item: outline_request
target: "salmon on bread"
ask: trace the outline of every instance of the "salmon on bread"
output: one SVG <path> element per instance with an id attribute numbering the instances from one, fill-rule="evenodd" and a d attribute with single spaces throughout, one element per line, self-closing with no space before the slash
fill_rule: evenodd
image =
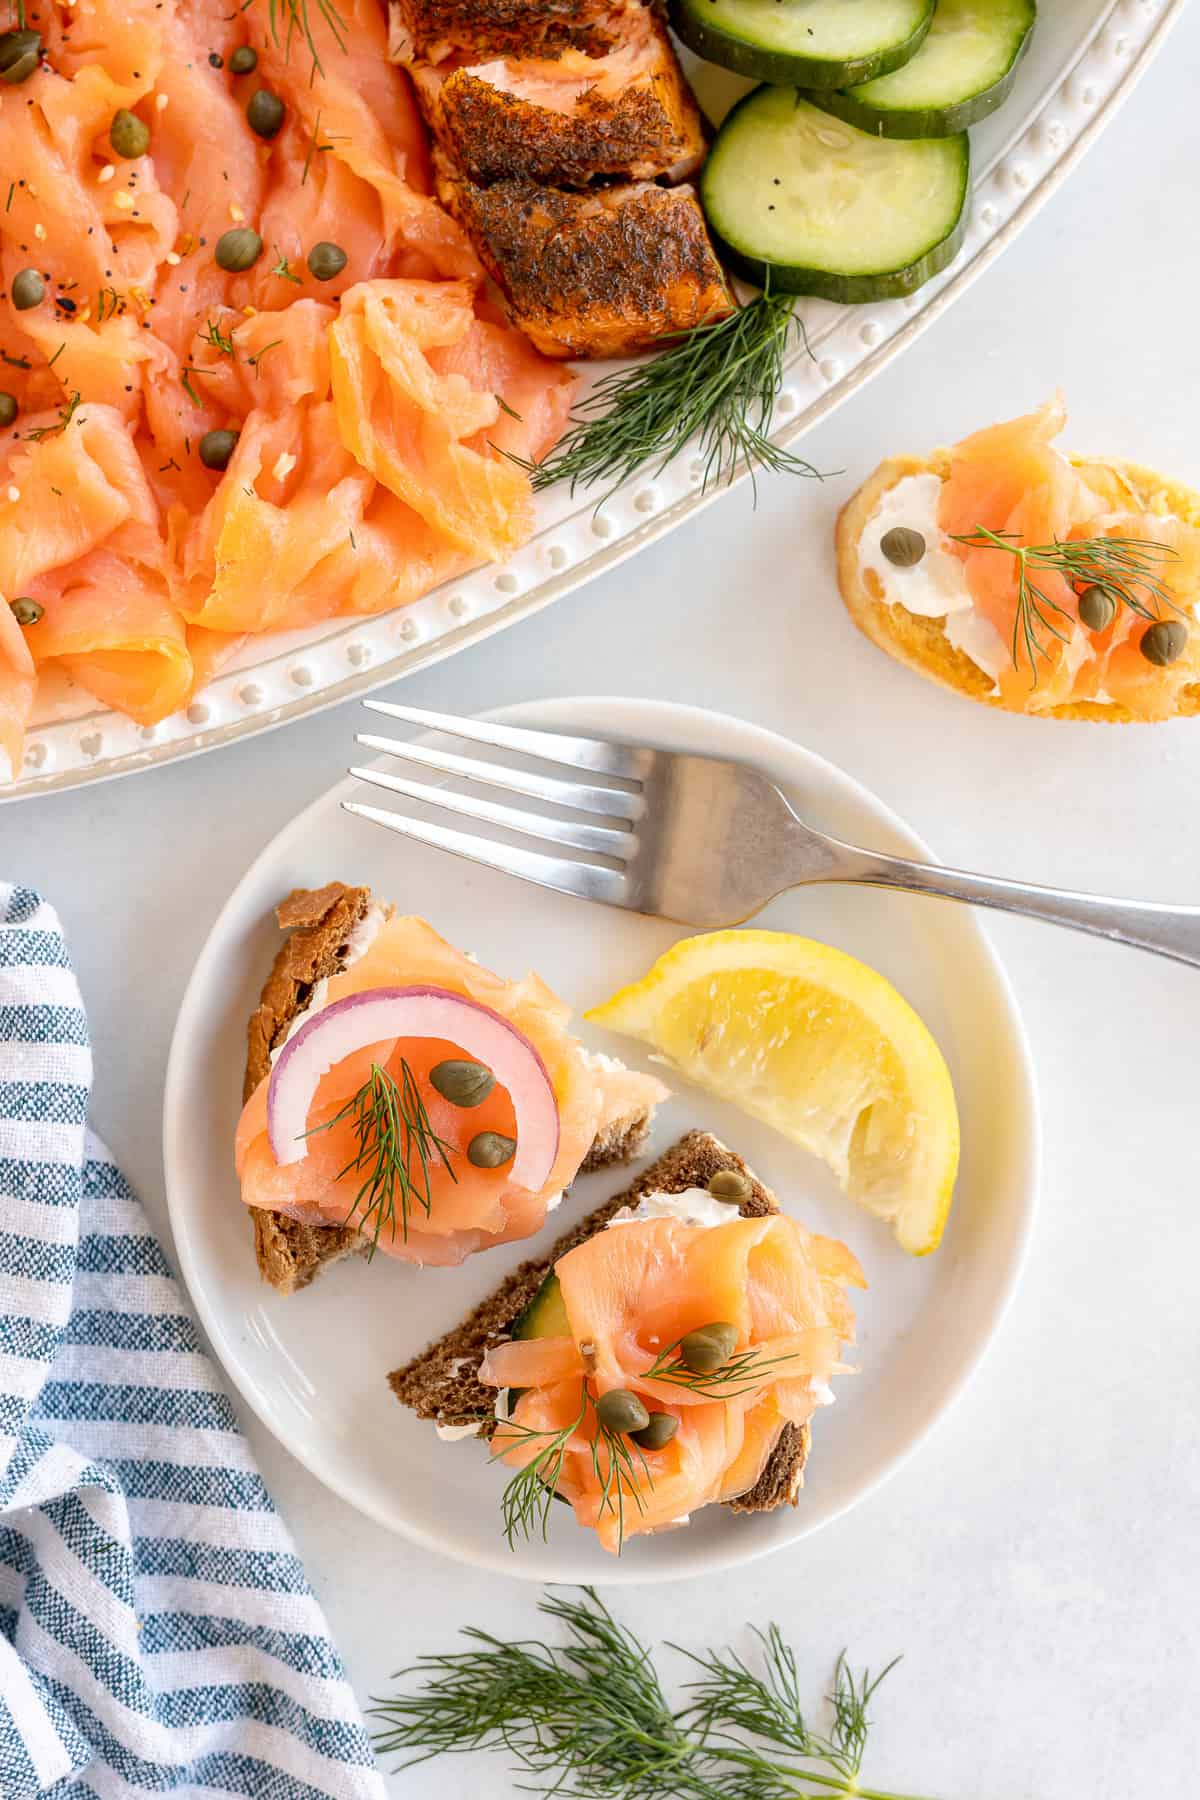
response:
<path id="1" fill-rule="evenodd" d="M 567 1031 L 568 1010 L 535 975 L 505 982 L 450 945 L 420 919 L 399 917 L 361 888 L 333 881 L 319 890 L 295 890 L 277 910 L 286 936 L 249 1023 L 244 1109 L 237 1133 L 236 1160 L 243 1198 L 254 1222 L 256 1252 L 262 1277 L 284 1294 L 308 1284 L 327 1262 L 375 1248 L 402 1261 L 452 1266 L 479 1249 L 532 1233 L 580 1170 L 629 1159 L 644 1141 L 655 1107 L 667 1092 L 661 1083 L 607 1058 L 591 1057 Z M 431 1077 L 437 1065 L 465 1054 L 454 1042 L 421 1034 L 335 1058 L 319 1080 L 307 1112 L 307 1149 L 302 1161 L 276 1157 L 271 1117 L 273 1066 L 292 1038 L 324 1009 L 353 999 L 416 990 L 460 997 L 526 1041 L 553 1090 L 556 1125 L 545 1180 L 530 1188 L 509 1174 L 508 1161 L 480 1165 L 470 1151 L 480 1134 L 515 1146 L 520 1133 L 512 1096 L 499 1079 L 470 1105 L 448 1100 Z M 377 1233 L 358 1208 L 361 1169 L 355 1162 L 355 1124 L 345 1108 L 377 1064 L 399 1085 L 411 1078 L 420 1094 L 427 1124 L 446 1153 L 430 1154 L 424 1185 L 428 1205 Z"/>
<path id="2" fill-rule="evenodd" d="M 777 1200 L 736 1153 L 706 1131 L 692 1131 L 637 1177 L 632 1185 L 592 1212 L 543 1256 L 523 1263 L 452 1331 L 388 1377 L 397 1399 L 449 1438 L 474 1435 L 491 1442 L 493 1454 L 513 1459 L 512 1408 L 527 1410 L 578 1406 L 578 1375 L 559 1382 L 575 1349 L 563 1327 L 580 1336 L 591 1378 L 604 1390 L 627 1383 L 679 1418 L 677 1427 L 651 1455 L 653 1483 L 626 1497 L 623 1527 L 587 1487 L 588 1455 L 574 1472 L 572 1499 L 581 1523 L 594 1525 L 607 1548 L 619 1548 L 620 1536 L 685 1523 L 689 1508 L 715 1498 L 737 1513 L 766 1512 L 797 1502 L 811 1442 L 810 1413 L 830 1397 L 826 1385 L 799 1369 L 815 1353 L 836 1373 L 838 1346 L 853 1337 L 853 1319 L 842 1287 L 861 1284 L 861 1272 L 848 1250 L 781 1217 Z M 770 1298 L 758 1324 L 777 1347 L 771 1382 L 749 1402 L 748 1382 L 727 1381 L 723 1391 L 650 1379 L 625 1365 L 645 1362 L 646 1330 L 660 1330 L 662 1345 L 696 1323 L 695 1308 L 713 1306 L 731 1320 L 742 1314 L 746 1336 L 755 1341 L 754 1292 L 768 1266 Z M 742 1224 L 722 1227 L 722 1241 L 671 1216 L 672 1197 Z M 497 1383 L 511 1376 L 524 1395 L 497 1398 Z M 781 1347 L 786 1333 L 796 1361 L 786 1360 Z M 792 1339 L 799 1328 L 808 1335 L 802 1352 Z M 712 1193 L 725 1192 L 733 1203 L 714 1204 Z M 790 1288 L 798 1275 L 804 1298 Z M 636 1323 L 626 1317 L 632 1295 Z M 683 1280 L 671 1274 L 679 1258 Z"/>
<path id="3" fill-rule="evenodd" d="M 501 181 L 484 188 L 457 173 L 444 154 L 434 153 L 438 196 L 471 236 L 484 265 L 504 295 L 513 320 L 543 354 L 558 357 L 618 358 L 647 348 L 665 336 L 726 317 L 734 306 L 692 187 L 665 188 L 649 182 L 614 185 L 580 193 L 524 181 Z"/>

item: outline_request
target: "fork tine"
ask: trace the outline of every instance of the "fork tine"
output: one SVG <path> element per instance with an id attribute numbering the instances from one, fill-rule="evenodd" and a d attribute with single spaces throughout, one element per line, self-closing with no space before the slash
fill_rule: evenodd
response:
<path id="1" fill-rule="evenodd" d="M 378 699 L 367 699 L 362 703 L 373 711 L 414 724 L 421 725 L 477 742 L 585 770 L 635 780 L 641 779 L 648 767 L 649 753 L 638 748 L 540 730 L 504 726 L 471 718 L 461 718 Z"/>
<path id="2" fill-rule="evenodd" d="M 643 805 L 638 795 L 615 789 L 589 786 L 517 770 L 417 744 L 388 739 L 370 734 L 356 734 L 360 745 L 445 773 L 486 785 L 502 787 L 526 797 L 569 808 L 634 821 L 642 815 Z"/>
<path id="3" fill-rule="evenodd" d="M 416 820 L 369 805 L 351 801 L 341 801 L 343 810 L 378 824 L 398 834 L 453 853 L 530 882 L 585 899 L 620 906 L 628 905 L 628 880 L 622 873 L 592 864 L 570 861 L 486 840 L 467 833 Z"/>
<path id="4" fill-rule="evenodd" d="M 448 810 L 502 829 L 564 845 L 575 850 L 595 852 L 619 859 L 627 858 L 637 843 L 634 834 L 628 831 L 557 818 L 495 803 L 478 796 L 460 794 L 448 789 L 430 786 L 369 767 L 352 767 L 349 772 L 353 777 L 391 792 Z"/>

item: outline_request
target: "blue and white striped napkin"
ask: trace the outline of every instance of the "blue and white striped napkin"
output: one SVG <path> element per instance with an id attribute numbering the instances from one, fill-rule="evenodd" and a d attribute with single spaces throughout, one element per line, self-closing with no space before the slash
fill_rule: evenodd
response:
<path id="1" fill-rule="evenodd" d="M 86 1124 L 92 1066 L 86 1019 L 57 917 L 33 892 L 0 884 L 0 1798 L 10 1800 L 52 1792 L 56 1798 L 127 1796 L 159 1791 L 278 1800 L 380 1800 L 383 1790 L 360 1717 L 319 1608 L 168 1265 L 129 1186 Z"/>

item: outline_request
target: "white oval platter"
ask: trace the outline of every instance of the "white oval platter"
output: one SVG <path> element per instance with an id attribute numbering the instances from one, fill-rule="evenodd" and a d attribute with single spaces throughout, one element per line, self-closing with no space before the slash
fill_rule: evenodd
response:
<path id="1" fill-rule="evenodd" d="M 188 709 L 153 727 L 141 727 L 75 691 L 30 729 L 22 772 L 0 795 L 8 801 L 153 767 L 275 727 L 435 662 L 544 607 L 682 522 L 723 489 L 703 490 L 700 460 L 685 451 L 652 478 L 635 477 L 602 500 L 555 491 L 540 497 L 537 529 L 531 541 L 503 568 L 485 567 L 395 612 L 254 640 Z M 812 356 L 797 345 L 777 404 L 775 438 L 790 444 L 816 425 L 912 342 L 1001 251 L 1063 180 L 1130 91 L 1182 11 L 1186 0 L 1043 0 L 1032 46 L 1007 106 L 973 133 L 973 214 L 964 248 L 948 270 L 907 300 L 847 307 L 810 299 L 799 304 Z M 730 78 L 708 68 L 729 101 Z M 691 64 L 704 100 L 705 66 Z"/>

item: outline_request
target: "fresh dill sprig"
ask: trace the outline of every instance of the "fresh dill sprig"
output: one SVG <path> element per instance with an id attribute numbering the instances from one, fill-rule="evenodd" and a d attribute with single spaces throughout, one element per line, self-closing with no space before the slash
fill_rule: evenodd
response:
<path id="1" fill-rule="evenodd" d="M 103 323 L 106 317 L 118 316 L 127 310 L 127 301 L 112 285 L 98 289 L 96 318 L 98 323 Z"/>
<path id="2" fill-rule="evenodd" d="M 1094 586 L 1108 596 L 1117 610 L 1122 606 L 1149 620 L 1159 619 L 1162 605 L 1180 611 L 1161 575 L 1161 564 L 1178 559 L 1178 553 L 1166 544 L 1139 538 L 1101 537 L 1056 541 L 1041 545 L 1022 545 L 1014 533 L 999 533 L 977 524 L 971 532 L 952 534 L 953 540 L 974 549 L 992 548 L 1004 551 L 1016 558 L 1018 575 L 1017 601 L 1011 644 L 1013 666 L 1020 669 L 1023 648 L 1036 687 L 1038 675 L 1037 659 L 1048 660 L 1049 653 L 1041 635 L 1045 630 L 1065 644 L 1070 638 L 1075 619 L 1032 578 L 1030 571 L 1055 571 L 1077 590 Z M 1065 631 L 1052 615 L 1066 622 Z"/>
<path id="3" fill-rule="evenodd" d="M 204 400 L 194 388 L 191 378 L 195 376 L 210 376 L 216 373 L 215 369 L 207 368 L 202 368 L 190 365 L 184 365 L 181 370 L 180 378 L 182 387 L 194 406 L 201 407 L 205 404 Z"/>
<path id="4" fill-rule="evenodd" d="M 374 1224 L 368 1260 L 373 1256 L 385 1227 L 394 1237 L 398 1204 L 401 1236 L 406 1242 L 411 1209 L 416 1204 L 428 1218 L 432 1205 L 431 1168 L 438 1159 L 456 1184 L 458 1179 L 448 1159 L 452 1147 L 434 1129 L 410 1065 L 402 1057 L 400 1082 L 375 1062 L 361 1088 L 330 1119 L 311 1129 L 314 1135 L 349 1118 L 357 1143 L 356 1153 L 337 1176 L 338 1181 L 352 1172 L 362 1176 L 361 1184 L 344 1220 L 365 1235 Z"/>
<path id="5" fill-rule="evenodd" d="M 259 377 L 261 362 L 268 352 L 283 343 L 282 338 L 270 341 L 258 351 L 246 358 L 247 362 L 254 367 L 256 381 Z"/>
<path id="6" fill-rule="evenodd" d="M 24 434 L 27 441 L 39 442 L 48 437 L 64 433 L 74 417 L 81 403 L 81 393 L 75 390 L 70 396 L 66 404 L 60 409 L 57 420 L 52 424 L 29 429 Z"/>
<path id="7" fill-rule="evenodd" d="M 736 1653 L 681 1654 L 702 1671 L 681 1708 L 671 1706 L 649 1648 L 615 1618 L 592 1588 L 583 1588 L 578 1598 L 547 1592 L 539 1611 L 566 1631 L 565 1643 L 510 1642 L 474 1627 L 462 1632 L 469 1646 L 462 1652 L 423 1656 L 395 1679 L 420 1678 L 419 1690 L 376 1699 L 368 1713 L 380 1723 L 373 1739 L 381 1755 L 403 1755 L 405 1769 L 443 1754 L 498 1748 L 507 1751 L 525 1788 L 591 1800 L 801 1800 L 838 1795 L 859 1800 L 917 1800 L 861 1785 L 859 1775 L 870 1724 L 869 1707 L 884 1676 L 854 1675 L 841 1657 L 830 1697 L 834 1720 L 827 1734 L 811 1726 L 801 1707 L 796 1657 L 775 1626 L 755 1634 L 764 1669 L 758 1674 Z"/>
<path id="8" fill-rule="evenodd" d="M 231 334 L 222 331 L 219 321 L 209 318 L 205 322 L 205 329 L 196 335 L 203 341 L 207 343 L 220 354 L 226 355 L 236 362 L 236 349 Z"/>
<path id="9" fill-rule="evenodd" d="M 308 0 L 269 0 L 269 23 L 273 40 L 277 47 L 283 42 L 286 57 L 290 55 L 294 35 L 299 31 L 306 40 L 312 60 L 313 76 L 324 73 L 312 28 Z M 337 48 L 344 54 L 347 48 L 346 22 L 332 0 L 316 0 L 318 12 L 329 28 Z M 282 37 L 280 27 L 284 19 L 286 23 Z"/>
<path id="10" fill-rule="evenodd" d="M 325 152 L 333 147 L 332 142 L 318 143 L 321 114 L 318 108 L 306 151 L 303 166 L 301 181 L 301 186 L 305 185 L 309 174 L 313 155 L 315 151 Z"/>
<path id="11" fill-rule="evenodd" d="M 682 1338 L 661 1350 L 651 1367 L 638 1373 L 638 1381 L 654 1380 L 681 1387 L 707 1398 L 728 1399 L 748 1393 L 767 1379 L 778 1379 L 778 1375 L 770 1372 L 797 1358 L 794 1353 L 766 1357 L 758 1347 L 750 1346 L 734 1354 L 715 1371 L 699 1373 L 689 1368 L 677 1354 Z"/>
<path id="12" fill-rule="evenodd" d="M 302 285 L 302 279 L 291 270 L 286 255 L 275 246 L 278 252 L 278 259 L 276 263 L 270 270 L 270 274 L 287 280 L 297 285 Z"/>
<path id="13" fill-rule="evenodd" d="M 768 434 L 793 331 L 808 346 L 802 323 L 794 314 L 792 297 L 765 292 L 720 321 L 696 326 L 667 340 L 665 349 L 629 370 L 618 370 L 602 378 L 574 411 L 572 426 L 547 460 L 525 465 L 537 490 L 565 480 L 572 491 L 604 481 L 609 493 L 649 462 L 657 473 L 694 436 L 698 436 L 703 465 L 702 491 L 712 482 L 731 481 L 741 460 L 749 464 L 752 481 L 757 467 L 820 478 L 818 469 L 772 441 Z"/>
<path id="14" fill-rule="evenodd" d="M 624 1541 L 626 1498 L 643 1512 L 642 1479 L 648 1489 L 654 1488 L 650 1469 L 643 1452 L 624 1435 L 605 1426 L 598 1417 L 585 1380 L 581 1384 L 580 1408 L 572 1422 L 556 1430 L 530 1428 L 513 1419 L 503 1420 L 500 1447 L 494 1449 L 490 1461 L 500 1461 L 515 1444 L 544 1440 L 536 1455 L 510 1479 L 500 1498 L 504 1532 L 510 1551 L 516 1548 L 517 1538 L 528 1540 L 536 1530 L 543 1542 L 547 1539 L 551 1509 L 571 1439 L 585 1428 L 590 1408 L 595 1428 L 588 1440 L 594 1474 L 600 1491 L 599 1515 L 614 1514 L 617 1520 L 618 1552 Z"/>
<path id="15" fill-rule="evenodd" d="M 515 1549 L 518 1537 L 528 1541 L 536 1530 L 543 1542 L 547 1540 L 550 1513 L 571 1437 L 583 1426 L 588 1406 L 587 1385 L 582 1385 L 579 1413 L 568 1425 L 556 1430 L 537 1430 L 509 1419 L 502 1422 L 502 1446 L 494 1450 L 490 1460 L 498 1461 L 519 1442 L 544 1441 L 536 1456 L 514 1474 L 503 1491 L 501 1505 L 504 1534 L 510 1550 Z"/>

